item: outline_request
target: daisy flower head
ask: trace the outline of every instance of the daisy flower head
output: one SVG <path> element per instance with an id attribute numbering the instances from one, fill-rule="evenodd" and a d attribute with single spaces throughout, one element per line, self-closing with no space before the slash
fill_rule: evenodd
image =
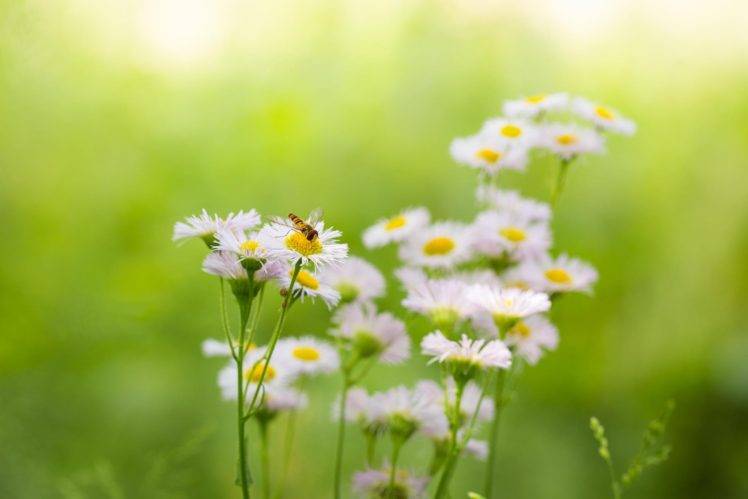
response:
<path id="1" fill-rule="evenodd" d="M 340 300 L 340 293 L 331 286 L 322 281 L 317 274 L 308 269 L 302 268 L 299 271 L 294 284 L 294 288 L 293 292 L 299 296 L 302 301 L 308 296 L 313 302 L 317 298 L 321 299 L 329 309 L 337 305 Z M 279 282 L 283 289 L 289 290 L 294 270 L 284 263 L 285 269 L 279 278 Z"/>
<path id="2" fill-rule="evenodd" d="M 263 357 L 265 353 L 265 348 L 261 347 L 247 353 L 244 364 L 244 379 L 248 385 L 247 393 L 252 394 L 257 388 L 264 369 L 265 375 L 262 386 L 266 393 L 275 389 L 286 388 L 296 379 L 297 373 L 294 368 L 273 357 L 265 369 L 265 361 Z M 233 362 L 220 370 L 218 376 L 218 384 L 225 400 L 236 400 L 237 376 L 237 368 Z"/>
<path id="3" fill-rule="evenodd" d="M 329 332 L 333 336 L 343 340 L 362 358 L 368 358 L 378 356 L 379 360 L 388 364 L 397 364 L 410 357 L 410 340 L 403 322 L 397 319 L 391 313 L 378 313 L 374 305 L 370 303 L 353 303 L 338 310 L 333 317 L 333 322 L 337 326 Z"/>
<path id="4" fill-rule="evenodd" d="M 299 231 L 294 229 L 290 221 L 276 217 L 272 222 L 261 229 L 260 236 L 266 246 L 269 257 L 286 261 L 293 265 L 300 259 L 305 264 L 309 262 L 315 266 L 338 265 L 348 256 L 348 245 L 344 243 L 339 243 L 338 240 L 342 235 L 340 231 L 330 228 L 325 228 L 324 222 L 320 221 L 310 224 L 318 234 L 311 239 Z"/>
<path id="5" fill-rule="evenodd" d="M 362 388 L 355 387 L 348 390 L 345 403 L 345 421 L 367 425 L 374 421 L 374 411 L 372 407 L 371 399 L 366 390 Z M 332 406 L 332 416 L 333 420 L 339 420 L 340 394 Z"/>
<path id="6" fill-rule="evenodd" d="M 504 115 L 511 117 L 520 118 L 532 119 L 549 112 L 564 111 L 567 107 L 570 99 L 566 93 L 552 93 L 548 94 L 542 93 L 527 96 L 516 100 L 510 100 L 505 102 L 502 109 Z"/>
<path id="7" fill-rule="evenodd" d="M 510 329 L 507 332 L 505 340 L 508 345 L 515 347 L 516 354 L 523 358 L 531 365 L 535 365 L 541 357 L 545 350 L 553 350 L 557 347 L 559 338 L 557 328 L 545 317 L 541 315 L 535 315 L 519 321 Z"/>
<path id="8" fill-rule="evenodd" d="M 515 261 L 544 254 L 551 245 L 551 234 L 547 223 L 540 222 L 532 223 L 521 217 L 507 213 L 489 210 L 480 213 L 471 227 L 473 233 L 472 239 L 475 250 L 480 254 L 494 258 L 506 255 Z"/>
<path id="9" fill-rule="evenodd" d="M 483 440 L 473 439 L 469 439 L 465 447 L 464 451 L 468 454 L 477 459 L 481 461 L 485 461 L 488 455 L 488 443 Z"/>
<path id="10" fill-rule="evenodd" d="M 274 280 L 278 280 L 285 276 L 288 270 L 288 266 L 286 263 L 279 260 L 268 259 L 263 262 L 261 267 L 254 273 L 254 279 L 256 283 L 262 283 Z"/>
<path id="11" fill-rule="evenodd" d="M 385 290 L 385 281 L 380 271 L 373 265 L 361 258 L 350 255 L 341 265 L 324 269 L 321 273 L 321 280 L 335 289 L 340 293 L 342 303 L 369 301 L 382 296 Z"/>
<path id="12" fill-rule="evenodd" d="M 511 143 L 494 136 L 485 134 L 479 134 L 472 136 L 454 139 L 450 146 L 450 153 L 455 161 L 462 165 L 481 170 L 492 177 L 502 170 L 507 169 L 523 171 L 526 166 L 528 159 L 527 149 L 522 147 L 512 147 Z"/>
<path id="13" fill-rule="evenodd" d="M 399 254 L 400 258 L 408 265 L 419 267 L 436 268 L 451 268 L 470 259 L 472 255 L 470 240 L 470 234 L 465 225 L 455 222 L 438 222 L 415 233 L 400 247 Z"/>
<path id="14" fill-rule="evenodd" d="M 432 392 L 421 390 L 411 390 L 401 385 L 383 392 L 373 393 L 371 400 L 372 406 L 376 412 L 375 418 L 385 424 L 391 433 L 407 440 L 414 432 L 423 427 L 431 427 L 437 422 L 442 420 L 443 410 L 435 402 Z"/>
<path id="15" fill-rule="evenodd" d="M 604 139 L 598 132 L 592 129 L 582 127 L 572 124 L 553 123 L 542 128 L 539 143 L 542 147 L 550 151 L 555 154 L 560 158 L 567 161 L 571 160 L 582 154 L 601 154 L 604 150 Z"/>
<path id="16" fill-rule="evenodd" d="M 237 256 L 233 253 L 226 251 L 213 251 L 204 258 L 202 265 L 203 272 L 233 281 L 248 281 L 248 276 L 247 271 L 242 265 Z"/>
<path id="17" fill-rule="evenodd" d="M 511 365 L 511 354 L 506 345 L 497 339 L 493 340 L 478 339 L 474 341 L 463 334 L 459 341 L 449 340 L 441 331 L 437 330 L 424 337 L 421 343 L 421 352 L 425 355 L 432 357 L 429 363 L 437 362 L 445 365 L 455 378 L 466 381 L 473 377 L 480 371 L 497 368 L 506 369 Z"/>
<path id="18" fill-rule="evenodd" d="M 611 108 L 601 105 L 580 97 L 573 100 L 572 105 L 573 111 L 581 118 L 588 121 L 593 124 L 599 129 L 605 131 L 610 131 L 625 135 L 633 135 L 636 130 L 636 124 L 632 121 L 622 116 L 616 111 Z"/>
<path id="19" fill-rule="evenodd" d="M 527 282 L 531 288 L 551 294 L 563 292 L 578 292 L 591 293 L 592 289 L 598 278 L 598 274 L 594 267 L 578 259 L 570 257 L 566 254 L 562 254 L 554 259 L 547 255 L 537 260 L 524 262 L 514 270 L 518 278 Z"/>
<path id="20" fill-rule="evenodd" d="M 215 340 L 211 338 L 212 339 L 207 339 L 202 342 L 201 347 L 202 352 L 205 357 L 227 357 L 231 356 L 231 347 L 227 342 Z M 253 343 L 247 343 L 245 346 L 245 354 L 253 351 L 257 349 L 257 345 Z"/>
<path id="21" fill-rule="evenodd" d="M 534 291 L 527 291 L 514 288 L 499 288 L 479 284 L 471 287 L 468 291 L 468 296 L 479 312 L 490 315 L 497 326 L 501 329 L 510 326 L 519 319 L 549 310 L 551 304 L 547 294 Z"/>
<path id="22" fill-rule="evenodd" d="M 413 312 L 427 316 L 437 328 L 442 328 L 449 331 L 454 328 L 457 322 L 469 316 L 472 311 L 472 304 L 465 297 L 466 284 L 458 279 L 448 278 L 444 279 L 429 279 L 419 282 L 415 282 L 410 286 L 406 286 L 407 295 L 402 302 L 403 307 Z"/>
<path id="23" fill-rule="evenodd" d="M 368 469 L 364 471 L 356 472 L 353 476 L 353 492 L 360 497 L 385 499 L 389 498 L 406 499 L 416 499 L 425 497 L 427 487 L 429 483 L 429 477 L 419 477 L 404 469 L 396 469 L 395 474 L 395 483 L 390 487 L 391 466 L 386 464 L 380 469 Z"/>
<path id="24" fill-rule="evenodd" d="M 262 404 L 259 409 L 266 413 L 259 417 L 272 417 L 280 412 L 285 412 L 301 410 L 308 406 L 308 398 L 306 394 L 294 388 L 285 386 L 274 386 L 273 388 L 266 391 L 262 400 Z"/>
<path id="25" fill-rule="evenodd" d="M 508 145 L 513 148 L 528 149 L 533 146 L 536 136 L 536 131 L 534 126 L 525 120 L 517 118 L 494 118 L 485 122 L 479 133 L 480 135 L 496 139 Z"/>
<path id="26" fill-rule="evenodd" d="M 264 233 L 256 231 L 248 233 L 244 231 L 238 231 L 225 228 L 221 228 L 215 235 L 216 242 L 215 249 L 232 253 L 242 260 L 261 260 L 267 257 L 267 248 L 263 243 Z"/>
<path id="27" fill-rule="evenodd" d="M 509 190 L 501 190 L 490 184 L 482 184 L 477 188 L 476 195 L 477 200 L 482 203 L 495 210 L 508 213 L 524 219 L 528 222 L 546 222 L 550 220 L 552 215 L 552 211 L 549 204 L 521 196 L 517 191 Z"/>
<path id="28" fill-rule="evenodd" d="M 328 373 L 335 371 L 339 366 L 340 362 L 338 354 L 335 348 L 327 342 L 322 341 L 310 336 L 288 337 L 281 339 L 278 343 L 274 357 L 277 357 L 285 365 L 291 366 L 298 374 L 309 375 Z"/>
<path id="29" fill-rule="evenodd" d="M 253 209 L 246 213 L 242 211 L 236 214 L 230 213 L 224 220 L 217 215 L 210 216 L 204 208 L 199 215 L 187 217 L 183 222 L 177 222 L 174 227 L 172 241 L 183 241 L 192 238 L 199 238 L 205 241 L 209 247 L 213 245 L 214 241 L 214 236 L 220 229 L 227 229 L 237 231 L 243 231 L 248 230 L 258 225 L 261 220 L 259 214 Z"/>
<path id="30" fill-rule="evenodd" d="M 481 389 L 474 381 L 469 381 L 464 387 L 461 399 L 460 408 L 460 414 L 466 423 L 475 412 L 477 421 L 489 421 L 493 419 L 494 411 L 494 407 L 491 397 L 485 396 L 481 399 Z M 444 393 L 448 404 L 453 407 L 456 399 L 456 387 L 453 379 L 448 378 L 446 382 L 446 388 Z"/>
<path id="31" fill-rule="evenodd" d="M 430 219 L 430 215 L 427 209 L 422 207 L 406 209 L 391 217 L 382 219 L 375 224 L 364 231 L 363 236 L 363 241 L 365 246 L 370 249 L 384 246 L 393 242 L 398 243 L 408 238 L 412 233 L 421 229 L 429 224 Z"/>

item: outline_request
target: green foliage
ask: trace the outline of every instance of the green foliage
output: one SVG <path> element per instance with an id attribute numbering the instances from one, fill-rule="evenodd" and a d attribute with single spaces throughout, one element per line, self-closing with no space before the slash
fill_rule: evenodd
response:
<path id="1" fill-rule="evenodd" d="M 619 499 L 625 490 L 640 476 L 645 469 L 658 465 L 667 460 L 670 454 L 671 447 L 662 443 L 663 437 L 670 417 L 675 407 L 674 401 L 669 400 L 661 414 L 650 422 L 643 436 L 641 447 L 630 463 L 625 472 L 619 478 L 616 474 L 612 459 L 608 440 L 605 434 L 605 428 L 595 416 L 590 419 L 590 428 L 594 438 L 598 444 L 598 453 L 606 464 L 610 474 L 612 491 L 614 498 Z"/>

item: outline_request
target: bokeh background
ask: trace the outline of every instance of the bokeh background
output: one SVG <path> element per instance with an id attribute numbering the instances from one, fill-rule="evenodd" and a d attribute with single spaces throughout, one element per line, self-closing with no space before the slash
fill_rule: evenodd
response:
<path id="1" fill-rule="evenodd" d="M 632 139 L 612 138 L 608 155 L 575 163 L 554 224 L 556 247 L 593 262 L 602 275 L 594 297 L 565 297 L 552 313 L 563 335 L 559 349 L 522 377 L 519 394 L 503 419 L 500 486 L 505 498 L 599 498 L 609 494 L 606 474 L 586 425 L 593 414 L 604 421 L 619 466 L 635 451 L 645 424 L 671 396 L 678 403 L 668 438 L 675 446 L 670 462 L 648 474 L 630 492 L 631 498 L 748 498 L 748 68 L 748 4 L 740 1 L 687 2 L 672 0 L 393 1 L 83 0 L 7 0 L 0 2 L 0 412 L 0 498 L 236 497 L 233 411 L 219 396 L 214 380 L 222 361 L 200 357 L 201 340 L 219 336 L 217 282 L 199 271 L 204 248 L 198 243 L 177 247 L 170 242 L 173 222 L 202 208 L 219 213 L 254 207 L 263 213 L 305 212 L 322 205 L 329 221 L 343 230 L 353 252 L 371 259 L 389 273 L 396 263 L 393 249 L 363 251 L 359 233 L 374 220 L 409 205 L 427 205 L 438 218 L 468 219 L 474 212 L 475 174 L 452 163 L 446 150 L 452 137 L 473 133 L 487 117 L 498 114 L 501 100 L 543 91 L 569 91 L 611 104 L 638 121 L 639 133 Z M 286 497 L 328 497 L 335 437 L 329 409 L 339 381 L 331 376 L 310 386 L 311 406 L 302 416 Z M 437 373 L 416 356 L 407 366 L 376 369 L 366 385 L 377 389 Z M 546 199 L 554 164 L 541 158 L 525 175 L 507 175 L 503 183 Z M 328 315 L 323 306 L 304 305 L 289 316 L 288 333 L 325 334 Z M 468 460 L 459 468 L 456 491 L 478 486 L 481 466 Z M 357 436 L 348 441 L 346 473 L 362 467 L 362 444 Z M 407 446 L 405 463 L 418 467 L 430 456 L 424 442 Z M 399 293 L 394 285 L 383 307 L 399 312 Z M 415 321 L 411 329 L 416 338 L 426 327 Z M 280 443 L 283 423 L 273 437 Z"/>

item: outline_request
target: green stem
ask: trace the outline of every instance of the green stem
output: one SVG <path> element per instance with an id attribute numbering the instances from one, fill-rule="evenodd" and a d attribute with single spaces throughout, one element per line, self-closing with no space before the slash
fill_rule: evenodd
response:
<path id="1" fill-rule="evenodd" d="M 397 468 L 397 464 L 399 457 L 400 450 L 404 442 L 401 439 L 397 438 L 393 439 L 392 446 L 391 468 L 390 473 L 388 491 L 388 496 L 394 499 L 398 496 L 395 495 L 395 485 Z"/>
<path id="2" fill-rule="evenodd" d="M 236 363 L 237 371 L 237 426 L 239 445 L 239 469 L 240 483 L 242 490 L 242 495 L 244 499 L 249 499 L 249 488 L 250 482 L 248 472 L 247 445 L 245 427 L 244 407 L 245 403 L 244 377 L 245 335 L 247 324 L 251 310 L 253 297 L 253 288 L 252 281 L 250 278 L 250 291 L 247 303 L 239 298 L 240 312 L 240 330 L 238 347 L 235 351 L 234 359 Z"/>
<path id="3" fill-rule="evenodd" d="M 338 417 L 339 417 L 335 466 L 334 479 L 334 495 L 335 499 L 341 499 L 341 494 L 340 485 L 341 481 L 342 461 L 344 447 L 345 431 L 345 427 L 346 423 L 345 418 L 345 414 L 347 395 L 350 385 L 347 374 L 344 370 L 344 377 L 342 390 L 339 404 Z"/>
<path id="4" fill-rule="evenodd" d="M 440 498 L 448 494 L 448 489 L 454 473 L 459 456 L 462 450 L 462 445 L 458 444 L 458 433 L 462 416 L 461 411 L 461 402 L 465 384 L 463 383 L 457 383 L 452 416 L 450 418 L 450 446 L 447 459 L 435 494 L 435 498 Z"/>
<path id="5" fill-rule="evenodd" d="M 500 368 L 496 376 L 494 399 L 494 414 L 490 429 L 489 446 L 489 454 L 486 467 L 485 488 L 485 495 L 487 499 L 492 499 L 493 485 L 496 463 L 496 458 L 498 443 L 498 434 L 500 415 L 503 405 L 503 396 L 506 371 Z"/>
<path id="6" fill-rule="evenodd" d="M 555 185 L 552 193 L 551 200 L 551 207 L 555 208 L 556 205 L 560 196 L 563 191 L 568 170 L 570 164 L 573 159 L 561 159 Z"/>
<path id="7" fill-rule="evenodd" d="M 256 402 L 266 376 L 270 361 L 279 338 L 281 334 L 289 307 L 289 301 L 293 293 L 293 288 L 302 266 L 302 261 L 300 258 L 296 264 L 290 282 L 288 291 L 283 301 L 280 315 L 274 331 L 271 337 L 270 344 L 264 358 L 262 371 L 248 409 L 248 414 L 251 414 Z"/>
<path id="8" fill-rule="evenodd" d="M 297 411 L 289 411 L 287 422 L 284 445 L 284 452 L 283 463 L 281 471 L 281 477 L 279 481 L 278 491 L 276 493 L 276 498 L 281 498 L 289 470 L 294 439 L 297 415 Z M 299 382 L 298 390 L 302 391 L 305 378 L 303 376 Z"/>
<path id="9" fill-rule="evenodd" d="M 261 460 L 263 472 L 263 477 L 262 481 L 263 485 L 263 497 L 269 499 L 270 497 L 271 486 L 270 473 L 269 449 L 268 434 L 268 423 L 260 418 L 259 424 L 261 443 Z"/>
<path id="10" fill-rule="evenodd" d="M 231 335 L 228 323 L 228 319 L 226 310 L 225 297 L 225 282 L 223 278 L 219 278 L 220 286 L 220 300 L 221 316 L 222 326 L 223 330 L 230 348 L 231 355 L 236 361 L 236 354 L 233 339 Z"/>

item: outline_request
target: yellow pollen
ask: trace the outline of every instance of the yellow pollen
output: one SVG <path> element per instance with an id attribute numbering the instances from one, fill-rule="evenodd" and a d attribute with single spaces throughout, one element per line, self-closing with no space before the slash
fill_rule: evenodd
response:
<path id="1" fill-rule="evenodd" d="M 301 286 L 315 290 L 319 289 L 319 282 L 312 274 L 305 270 L 301 270 L 298 274 L 297 281 Z"/>
<path id="2" fill-rule="evenodd" d="M 475 155 L 480 159 L 482 159 L 490 163 L 494 163 L 498 161 L 502 156 L 500 152 L 489 149 L 481 149 Z"/>
<path id="3" fill-rule="evenodd" d="M 320 355 L 318 350 L 312 347 L 306 346 L 301 346 L 293 349 L 292 354 L 294 357 L 300 360 L 309 362 L 310 361 L 315 361 L 319 359 Z"/>
<path id="4" fill-rule="evenodd" d="M 561 268 L 552 268 L 545 271 L 545 275 L 547 279 L 555 283 L 560 284 L 569 284 L 573 281 L 571 277 L 567 271 Z"/>
<path id="5" fill-rule="evenodd" d="M 424 253 L 431 256 L 449 254 L 454 249 L 455 245 L 454 241 L 450 238 L 441 236 L 433 238 L 424 244 L 423 249 Z"/>
<path id="6" fill-rule="evenodd" d="M 260 361 L 252 368 L 246 370 L 244 376 L 246 380 L 256 383 L 260 381 L 264 367 L 265 363 L 264 361 Z M 268 365 L 263 383 L 269 381 L 275 378 L 276 372 L 272 365 Z"/>
<path id="7" fill-rule="evenodd" d="M 598 106 L 595 110 L 596 115 L 601 118 L 605 120 L 613 120 L 614 116 L 613 112 L 606 108 L 601 106 Z"/>
<path id="8" fill-rule="evenodd" d="M 539 95 L 535 95 L 526 97 L 525 101 L 532 104 L 537 104 L 545 100 L 547 95 L 543 94 L 537 94 Z"/>
<path id="9" fill-rule="evenodd" d="M 578 139 L 575 135 L 571 134 L 563 134 L 556 137 L 556 141 L 561 145 L 567 146 L 575 143 L 579 140 Z"/>
<path id="10" fill-rule="evenodd" d="M 285 244 L 287 248 L 304 256 L 309 256 L 322 252 L 323 247 L 318 237 L 315 237 L 311 242 L 301 233 L 293 231 L 285 239 Z"/>
<path id="11" fill-rule="evenodd" d="M 522 135 L 522 129 L 515 125 L 510 124 L 504 126 L 500 131 L 501 135 L 511 138 L 516 138 Z"/>
<path id="12" fill-rule="evenodd" d="M 398 215 L 388 220 L 385 226 L 385 230 L 392 231 L 405 226 L 407 222 L 406 218 L 402 215 Z"/>
<path id="13" fill-rule="evenodd" d="M 519 336 L 525 337 L 525 338 L 529 337 L 531 333 L 530 329 L 525 322 L 519 321 L 510 331 L 510 333 Z"/>
<path id="14" fill-rule="evenodd" d="M 258 249 L 259 247 L 259 243 L 255 240 L 248 240 L 241 243 L 240 248 L 244 251 L 252 252 Z"/>
<path id="15" fill-rule="evenodd" d="M 526 235 L 524 231 L 516 227 L 511 226 L 503 228 L 499 231 L 502 236 L 512 242 L 521 242 L 526 239 Z"/>

